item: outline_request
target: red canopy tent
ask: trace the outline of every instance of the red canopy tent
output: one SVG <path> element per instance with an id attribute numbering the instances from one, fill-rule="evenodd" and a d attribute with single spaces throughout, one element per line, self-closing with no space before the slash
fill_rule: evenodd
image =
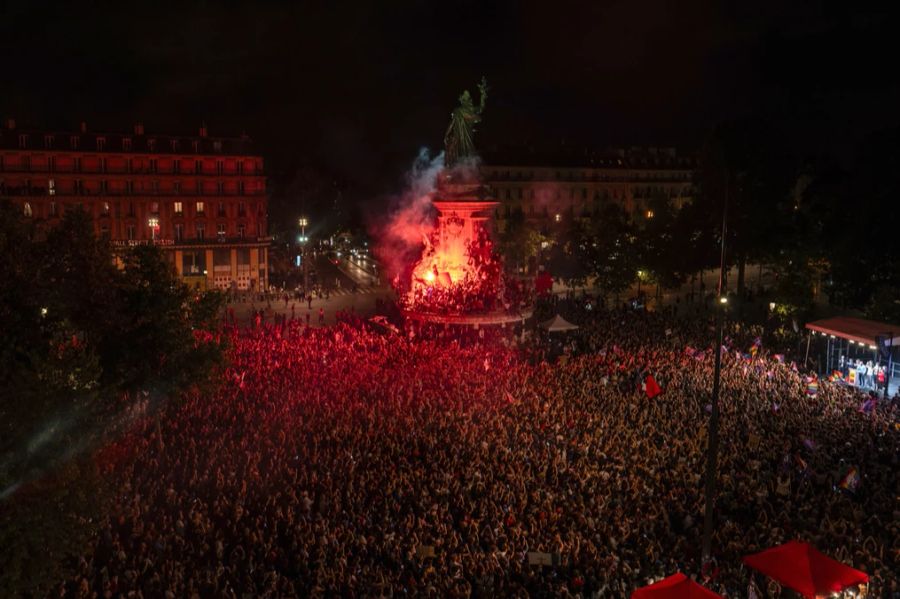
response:
<path id="1" fill-rule="evenodd" d="M 786 586 L 810 598 L 842 591 L 848 587 L 868 582 L 867 574 L 845 565 L 823 554 L 808 543 L 797 541 L 791 541 L 785 544 L 743 558 L 744 563 Z"/>
<path id="2" fill-rule="evenodd" d="M 721 596 L 698 584 L 681 573 L 677 573 L 660 581 L 648 586 L 637 589 L 631 595 L 631 599 L 721 599 Z"/>

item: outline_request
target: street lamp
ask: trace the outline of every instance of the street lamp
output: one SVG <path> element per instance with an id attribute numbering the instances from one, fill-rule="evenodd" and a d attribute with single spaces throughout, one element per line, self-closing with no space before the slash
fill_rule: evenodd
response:
<path id="1" fill-rule="evenodd" d="M 156 240 L 159 229 L 159 221 L 158 217 L 148 217 L 148 226 L 151 232 L 151 239 Z"/>
<path id="2" fill-rule="evenodd" d="M 725 291 L 725 272 L 728 196 L 728 179 L 726 174 L 726 182 L 722 218 L 720 249 L 720 265 L 718 285 L 718 295 L 719 309 L 715 309 L 715 354 L 713 384 L 707 442 L 707 458 L 704 497 L 704 517 L 701 550 L 701 571 L 710 563 L 712 548 L 712 535 L 714 524 L 714 503 L 717 487 L 716 483 L 718 454 L 719 402 L 723 337 L 723 319 L 728 300 Z"/>
<path id="3" fill-rule="evenodd" d="M 298 240 L 301 245 L 301 251 L 303 271 L 304 281 L 304 292 L 307 292 L 309 288 L 309 277 L 308 258 L 306 249 L 307 247 L 308 238 L 306 235 L 305 230 L 309 223 L 308 219 L 305 217 L 300 217 L 298 220 L 298 224 L 301 229 L 301 234 Z"/>

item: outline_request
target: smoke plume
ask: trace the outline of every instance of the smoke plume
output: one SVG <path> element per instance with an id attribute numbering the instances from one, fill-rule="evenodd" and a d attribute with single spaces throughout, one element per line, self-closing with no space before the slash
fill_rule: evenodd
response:
<path id="1" fill-rule="evenodd" d="M 425 238 L 433 228 L 434 214 L 429 195 L 435 190 L 437 174 L 442 170 L 444 157 L 443 152 L 432 158 L 427 148 L 422 148 L 407 174 L 403 191 L 391 199 L 387 215 L 369 223 L 370 234 L 374 242 L 374 253 L 383 266 L 391 281 L 418 258 Z"/>

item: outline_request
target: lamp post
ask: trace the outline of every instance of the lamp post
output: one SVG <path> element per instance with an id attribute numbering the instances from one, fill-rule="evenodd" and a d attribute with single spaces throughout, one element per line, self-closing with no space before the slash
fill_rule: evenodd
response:
<path id="1" fill-rule="evenodd" d="M 714 503 L 716 490 L 719 415 L 719 400 L 721 367 L 723 336 L 723 313 L 728 301 L 724 294 L 727 221 L 728 193 L 728 179 L 726 175 L 726 179 L 721 236 L 720 261 L 720 269 L 718 287 L 718 295 L 715 316 L 716 339 L 713 388 L 711 402 L 711 410 L 708 435 L 708 447 L 707 468 L 705 486 L 705 504 L 702 543 L 701 568 L 709 563 L 711 555 L 711 539 L 712 535 Z"/>
<path id="2" fill-rule="evenodd" d="M 308 258 L 306 249 L 308 239 L 305 232 L 309 220 L 305 217 L 301 217 L 298 221 L 299 226 L 301 230 L 299 241 L 301 245 L 301 256 L 303 269 L 304 285 L 304 293 L 308 292 L 309 286 L 309 277 Z"/>
<path id="3" fill-rule="evenodd" d="M 892 363 L 893 345 L 893 340 L 894 334 L 892 331 L 887 334 L 889 342 L 888 349 L 888 363 L 885 376 L 885 384 L 883 394 L 883 399 L 887 401 L 889 394 L 889 389 L 893 365 Z M 882 348 L 878 347 L 877 351 L 880 352 Z M 883 342 L 879 342 L 881 345 Z"/>

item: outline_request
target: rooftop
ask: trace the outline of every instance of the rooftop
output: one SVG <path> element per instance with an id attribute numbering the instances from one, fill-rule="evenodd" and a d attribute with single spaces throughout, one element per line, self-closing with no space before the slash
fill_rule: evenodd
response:
<path id="1" fill-rule="evenodd" d="M 814 321 L 806 324 L 806 328 L 817 332 L 830 335 L 872 346 L 876 344 L 876 337 L 889 334 L 893 336 L 893 346 L 900 346 L 900 326 L 892 324 L 852 317 L 834 317 Z"/>
<path id="2" fill-rule="evenodd" d="M 7 119 L 0 130 L 0 149 L 24 149 L 38 151 L 121 153 L 183 154 L 252 155 L 254 142 L 245 134 L 238 137 L 209 136 L 206 126 L 200 126 L 197 135 L 181 135 L 146 133 L 142 123 L 135 124 L 131 132 L 106 132 L 90 130 L 85 122 L 76 130 L 47 130 L 18 128 L 13 119 Z"/>
<path id="3" fill-rule="evenodd" d="M 563 146 L 557 150 L 551 151 L 537 150 L 533 147 L 501 148 L 492 148 L 482 152 L 483 163 L 488 166 L 570 168 L 591 168 L 684 169 L 688 170 L 696 168 L 697 163 L 696 158 L 689 154 L 680 154 L 674 147 L 639 147 L 595 149 L 585 148 L 577 149 Z"/>

